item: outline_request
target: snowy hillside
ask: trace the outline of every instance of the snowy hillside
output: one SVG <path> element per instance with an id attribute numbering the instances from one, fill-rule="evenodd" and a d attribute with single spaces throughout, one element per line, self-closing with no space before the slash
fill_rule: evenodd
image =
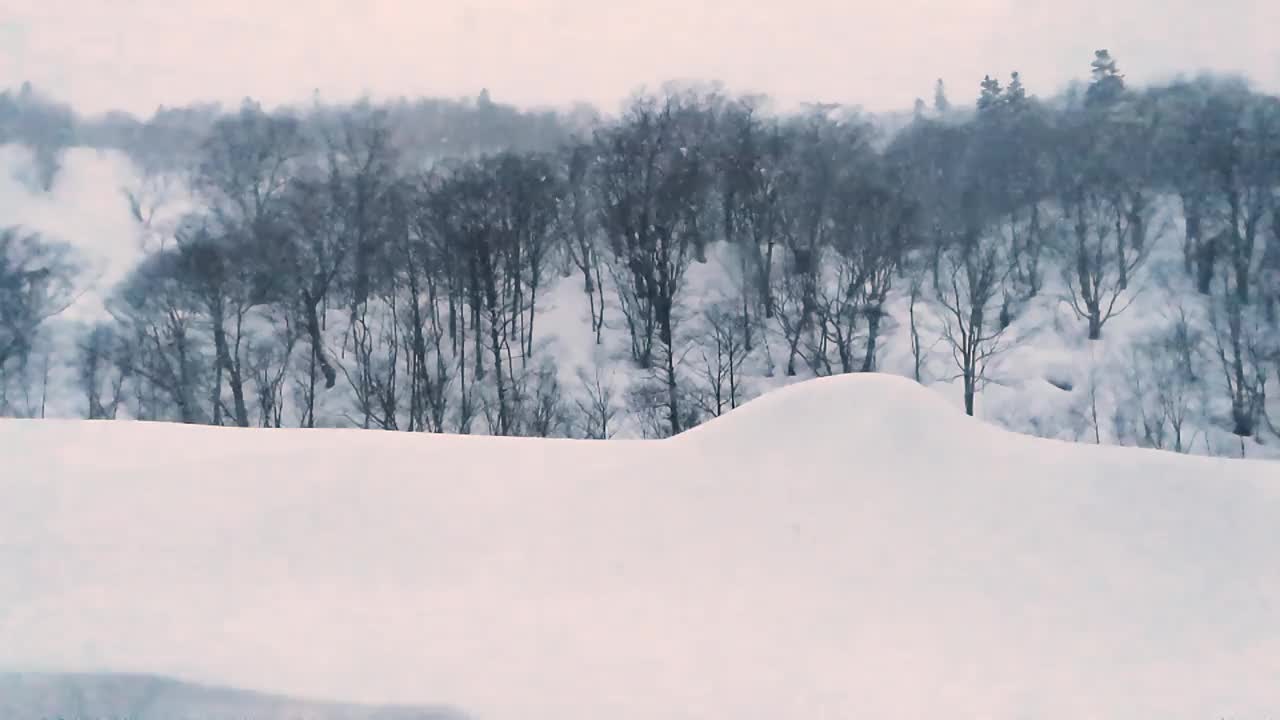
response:
<path id="1" fill-rule="evenodd" d="M 814 377 L 876 371 L 913 378 L 982 420 L 1041 438 L 1256 459 L 1280 457 L 1280 125 L 1280 99 L 1234 77 L 1203 75 L 1133 88 L 1110 50 L 1098 49 L 1088 64 L 1089 81 L 1054 97 L 1040 97 L 1019 72 L 982 78 L 975 103 L 952 104 L 940 79 L 933 106 L 876 115 L 822 102 L 784 112 L 765 97 L 735 95 L 716 83 L 680 82 L 637 93 L 613 115 L 522 111 L 482 93 L 472 101 L 366 101 L 267 109 L 258 103 L 161 109 L 149 118 L 83 117 L 27 86 L 0 95 L 0 228 L 0 416 L 159 420 L 216 426 L 365 428 L 413 432 L 578 438 L 666 437 L 680 434 L 770 390 Z"/>
<path id="2" fill-rule="evenodd" d="M 671 440 L 610 442 L 469 437 L 341 430 L 246 430 L 120 422 L 0 421 L 0 497 L 0 670 L 157 672 L 191 681 L 344 702 L 448 705 L 485 720 L 691 720 L 878 717 L 1153 718 L 1265 717 L 1280 710 L 1280 475 L 1273 464 L 1022 438 L 964 416 L 935 394 L 903 379 L 869 373 L 816 380 L 780 390 Z"/>
<path id="3" fill-rule="evenodd" d="M 1047 257 L 1042 292 L 1019 305 L 976 398 L 976 416 L 1019 433 L 1086 443 L 1159 446 L 1199 455 L 1280 458 L 1280 445 L 1269 421 L 1280 411 L 1280 397 L 1263 395 L 1260 431 L 1245 442 L 1231 432 L 1231 412 L 1207 303 L 1182 269 L 1182 228 L 1176 198 L 1162 197 L 1153 203 L 1150 256 L 1135 274 L 1133 291 L 1122 300 L 1126 310 L 1111 320 L 1099 341 L 1086 340 L 1084 323 L 1071 312 L 1061 258 Z M 88 266 L 71 309 L 46 323 L 47 332 L 26 365 L 1 379 L 0 404 L 16 415 L 71 418 L 88 415 L 84 360 L 90 324 L 107 316 L 103 306 L 142 257 L 172 244 L 177 220 L 193 204 L 179 175 L 142 173 L 120 152 L 73 148 L 65 152 L 51 192 L 32 188 L 33 158 L 24 146 L 0 147 L 0 216 L 13 224 L 74 247 Z M 582 277 L 565 256 L 552 261 L 538 299 L 537 335 L 529 340 L 531 356 L 513 361 L 511 379 L 525 395 L 559 404 L 541 423 L 548 435 L 637 437 L 666 432 L 652 408 L 636 408 L 636 391 L 656 379 L 630 358 L 630 340 L 615 279 L 603 274 L 597 294 L 584 294 Z M 770 390 L 815 376 L 811 363 L 796 362 L 796 376 L 787 376 L 788 341 L 782 318 L 756 320 L 754 347 L 739 346 L 732 401 L 710 385 L 726 366 L 714 347 L 715 323 L 733 319 L 744 291 L 743 255 L 731 242 L 710 242 L 704 262 L 693 263 L 685 277 L 676 312 L 677 369 L 688 411 L 702 420 Z M 941 310 L 925 293 L 912 307 L 910 277 L 901 277 L 886 295 L 875 362 L 877 370 L 918 379 L 952 404 L 962 405 L 962 390 Z M 247 312 L 243 337 L 246 394 L 271 410 L 253 408 L 252 424 L 303 424 L 300 406 L 307 354 L 284 310 L 265 306 Z M 359 426 L 361 385 L 367 366 L 396 365 L 396 354 L 358 358 L 352 346 L 352 325 L 345 309 L 329 309 L 324 346 L 337 371 L 338 385 L 315 396 L 315 425 Z M 473 383 L 468 419 L 462 419 L 466 373 L 460 379 L 442 378 L 442 428 L 450 432 L 492 433 L 493 387 Z M 125 419 L 163 395 L 122 370 L 109 367 L 124 350 L 103 348 L 94 382 L 105 399 L 118 380 L 112 412 Z M 468 356 L 441 354 L 444 372 L 457 373 Z M 190 332 L 208 346 L 207 320 L 195 316 Z M 613 413 L 607 434 L 589 427 L 600 412 Z M 1188 369 L 1180 375 L 1173 341 L 1182 338 Z M 386 323 L 385 306 L 371 301 L 370 324 Z M 207 385 L 194 393 L 203 398 L 213 391 L 207 370 L 195 379 Z M 389 387 L 409 385 L 405 371 L 394 371 Z M 399 427 L 405 428 L 406 390 L 401 390 Z M 604 319 L 597 338 L 593 318 L 599 311 Z M 1166 382 L 1184 375 L 1192 379 L 1171 387 Z M 162 409 L 156 416 L 177 419 Z"/>
<path id="4" fill-rule="evenodd" d="M 406 708 L 381 708 L 307 702 L 276 696 L 188 684 L 154 676 L 139 675 L 0 673 L 0 717 L 18 720 L 30 718 L 122 718 L 133 720 L 456 720 L 462 716 L 443 710 L 418 710 Z"/>

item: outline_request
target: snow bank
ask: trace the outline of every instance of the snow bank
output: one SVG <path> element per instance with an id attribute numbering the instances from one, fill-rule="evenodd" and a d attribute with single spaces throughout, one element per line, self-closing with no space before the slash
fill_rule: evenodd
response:
<path id="1" fill-rule="evenodd" d="M 68 421 L 0 421 L 0 498 L 0 669 L 145 672 L 298 696 L 380 704 L 446 703 L 486 720 L 1029 717 L 1259 717 L 1280 707 L 1280 472 L 1274 464 L 1199 458 L 1020 437 L 966 418 L 936 394 L 898 377 L 857 375 L 807 382 L 774 392 L 674 440 L 597 442 L 431 436 L 340 430 L 270 431 Z"/>

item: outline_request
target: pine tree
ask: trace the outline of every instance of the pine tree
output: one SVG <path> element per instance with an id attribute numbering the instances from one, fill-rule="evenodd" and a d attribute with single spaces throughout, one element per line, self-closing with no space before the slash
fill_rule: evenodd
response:
<path id="1" fill-rule="evenodd" d="M 1027 97 L 1025 88 L 1021 80 L 1019 72 L 1015 71 L 1011 73 L 1010 83 L 1005 91 L 1006 102 L 1012 106 L 1019 106 L 1024 103 Z"/>
<path id="2" fill-rule="evenodd" d="M 1091 64 L 1092 80 L 1085 97 L 1086 106 L 1106 106 L 1118 99 L 1125 91 L 1124 77 L 1119 71 L 1115 60 L 1106 49 L 1095 50 L 1095 57 Z"/>
<path id="3" fill-rule="evenodd" d="M 1111 56 L 1108 49 L 1095 50 L 1095 58 L 1091 64 L 1093 75 L 1093 81 L 1097 83 L 1106 77 L 1118 74 L 1116 61 Z"/>
<path id="4" fill-rule="evenodd" d="M 940 115 L 949 112 L 951 106 L 946 94 L 945 85 L 943 80 L 939 78 L 936 83 L 934 98 L 934 108 Z"/>
<path id="5" fill-rule="evenodd" d="M 981 83 L 981 94 L 977 102 L 977 106 L 980 111 L 991 109 L 1000 105 L 1003 101 L 1003 91 L 998 80 L 991 78 L 988 74 Z"/>
<path id="6" fill-rule="evenodd" d="M 919 120 L 924 118 L 926 107 L 924 100 L 920 98 L 916 98 L 914 103 L 913 112 L 913 119 Z"/>

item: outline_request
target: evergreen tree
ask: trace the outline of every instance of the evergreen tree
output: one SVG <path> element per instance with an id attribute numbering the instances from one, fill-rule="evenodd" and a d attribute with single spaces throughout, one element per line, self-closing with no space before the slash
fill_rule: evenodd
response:
<path id="1" fill-rule="evenodd" d="M 1019 72 L 1015 71 L 1011 73 L 1010 83 L 1005 91 L 1006 102 L 1012 106 L 1019 106 L 1024 103 L 1027 97 L 1025 88 L 1021 80 Z"/>
<path id="2" fill-rule="evenodd" d="M 949 112 L 951 106 L 946 94 L 945 85 L 940 77 L 936 82 L 934 98 L 934 108 L 938 113 L 943 114 Z"/>
<path id="3" fill-rule="evenodd" d="M 1124 76 L 1118 71 L 1117 63 L 1106 49 L 1102 49 L 1095 52 L 1095 57 L 1091 64 L 1092 72 L 1092 80 L 1086 93 L 1085 100 L 1087 106 L 1105 106 L 1111 104 L 1121 96 L 1125 90 Z"/>
<path id="4" fill-rule="evenodd" d="M 1003 102 L 1003 91 L 998 80 L 991 78 L 988 74 L 981 83 L 981 94 L 977 102 L 977 106 L 980 111 L 984 111 L 995 107 L 999 105 Z"/>

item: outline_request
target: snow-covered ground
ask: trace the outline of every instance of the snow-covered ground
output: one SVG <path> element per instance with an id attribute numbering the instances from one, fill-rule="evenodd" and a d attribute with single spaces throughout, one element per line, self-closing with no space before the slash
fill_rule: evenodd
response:
<path id="1" fill-rule="evenodd" d="M 1280 474 L 1272 463 L 1200 458 L 1021 437 L 964 416 L 933 392 L 889 375 L 853 375 L 805 382 L 773 393 L 670 441 L 551 441 L 332 430 L 241 430 L 126 422 L 0 421 L 0 671 L 158 672 L 187 680 L 312 698 L 383 704 L 446 704 L 487 720 L 591 720 L 837 718 L 1251 718 L 1280 712 Z"/>

